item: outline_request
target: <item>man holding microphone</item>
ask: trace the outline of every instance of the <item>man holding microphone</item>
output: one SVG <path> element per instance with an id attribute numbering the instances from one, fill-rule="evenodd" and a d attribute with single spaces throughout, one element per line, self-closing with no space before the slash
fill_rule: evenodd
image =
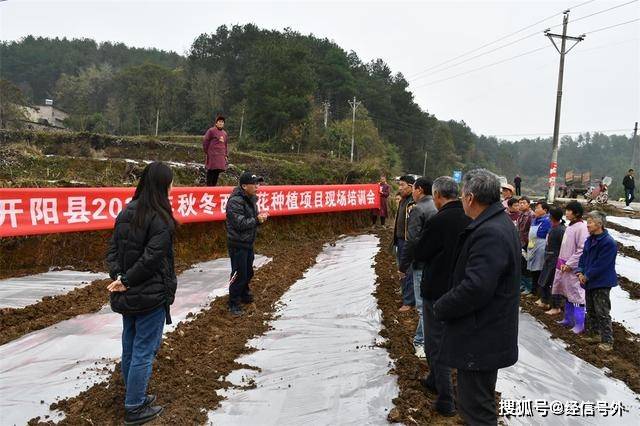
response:
<path id="1" fill-rule="evenodd" d="M 249 288 L 249 284 L 254 274 L 253 266 L 254 256 L 254 244 L 257 233 L 257 228 L 267 220 L 268 216 L 266 212 L 259 213 L 257 206 L 257 193 L 260 183 L 264 182 L 263 178 L 249 172 L 244 172 L 240 177 L 238 187 L 235 188 L 227 202 L 226 213 L 227 245 L 232 268 L 229 290 L 229 310 L 233 316 L 240 316 L 244 313 L 242 309 L 242 304 L 248 304 L 253 302 L 253 296 Z"/>

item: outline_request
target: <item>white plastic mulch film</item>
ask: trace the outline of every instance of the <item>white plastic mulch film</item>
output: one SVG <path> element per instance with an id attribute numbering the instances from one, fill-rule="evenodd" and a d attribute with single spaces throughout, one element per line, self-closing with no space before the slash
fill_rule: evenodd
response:
<path id="1" fill-rule="evenodd" d="M 53 420 L 60 418 L 58 413 L 51 413 L 48 406 L 57 400 L 77 395 L 88 387 L 107 378 L 121 354 L 121 340 L 122 324 L 121 315 L 112 312 L 107 305 L 96 313 L 81 315 L 29 334 L 0 347 L 0 425 L 24 424 L 32 417 L 50 415 Z M 196 312 L 207 305 L 212 299 L 227 293 L 230 267 L 229 259 L 220 259 L 198 264 L 178 276 L 178 288 L 175 301 L 171 311 L 174 324 L 165 327 L 165 332 L 171 330 L 191 312 Z M 256 267 L 264 265 L 270 260 L 262 256 L 256 256 Z"/>
<path id="2" fill-rule="evenodd" d="M 636 219 L 627 217 L 607 216 L 607 221 L 632 229 L 636 230 L 640 230 L 640 219 Z"/>
<path id="3" fill-rule="evenodd" d="M 242 357 L 237 361 L 260 368 L 259 372 L 249 369 L 234 372 L 226 378 L 238 387 L 225 392 L 227 398 L 219 408 L 209 413 L 209 423 L 219 425 L 351 425 L 388 424 L 386 417 L 398 392 L 396 377 L 388 373 L 393 364 L 386 351 L 375 343 L 380 341 L 381 315 L 373 293 L 376 281 L 374 258 L 378 250 L 378 238 L 371 235 L 341 238 L 334 246 L 327 246 L 317 259 L 317 263 L 282 296 L 277 319 L 271 322 L 272 330 L 250 342 L 250 346 L 257 348 L 256 352 Z M 249 389 L 245 387 L 254 382 L 256 387 Z"/>
<path id="4" fill-rule="evenodd" d="M 499 371 L 497 388 L 505 405 L 508 400 L 524 400 L 532 401 L 533 417 L 510 417 L 504 420 L 511 424 L 534 425 L 637 425 L 640 417 L 640 403 L 637 395 L 622 382 L 606 376 L 604 372 L 567 351 L 561 341 L 554 339 L 542 325 L 529 314 L 521 313 L 519 327 L 519 359 L 516 365 Z M 593 417 L 587 416 L 569 415 L 568 404 L 576 401 L 579 405 L 582 401 L 596 403 L 603 400 L 613 411 L 614 404 L 621 403 L 629 410 L 620 416 L 604 416 L 597 412 Z M 544 406 L 544 401 L 551 403 L 559 400 L 565 407 L 562 414 L 543 417 L 537 409 Z"/>
<path id="5" fill-rule="evenodd" d="M 14 278 L 0 280 L 0 308 L 22 308 L 40 301 L 44 296 L 54 296 L 64 294 L 69 292 L 76 288 L 85 286 L 96 280 L 108 278 L 108 274 L 79 271 L 61 270 L 63 271 L 53 271 L 29 276 Z"/>

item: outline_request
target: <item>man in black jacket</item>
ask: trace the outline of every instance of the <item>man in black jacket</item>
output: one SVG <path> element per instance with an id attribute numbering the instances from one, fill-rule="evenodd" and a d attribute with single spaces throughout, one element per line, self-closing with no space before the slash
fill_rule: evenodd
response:
<path id="1" fill-rule="evenodd" d="M 400 258 L 399 271 L 401 276 L 408 273 L 412 273 L 412 279 L 414 291 L 415 306 L 418 313 L 419 320 L 413 342 L 416 355 L 420 358 L 425 358 L 426 356 L 424 349 L 423 305 L 420 290 L 420 284 L 424 266 L 421 262 L 415 260 L 415 247 L 420 239 L 427 222 L 437 211 L 432 198 L 432 181 L 423 177 L 419 177 L 413 184 L 412 197 L 415 203 L 410 206 L 407 222 L 407 237 L 404 249 Z"/>
<path id="2" fill-rule="evenodd" d="M 455 180 L 447 176 L 443 176 L 436 179 L 433 183 L 433 200 L 438 212 L 427 223 L 421 238 L 416 246 L 415 255 L 416 261 L 424 262 L 424 270 L 420 286 L 422 295 L 424 299 L 424 308 L 425 349 L 430 369 L 428 376 L 421 381 L 424 387 L 438 395 L 437 399 L 434 404 L 434 409 L 441 414 L 448 416 L 455 414 L 455 410 L 451 372 L 451 368 L 440 361 L 439 354 L 444 328 L 444 323 L 435 319 L 433 309 L 435 302 L 450 289 L 450 281 L 453 257 L 454 252 L 459 235 L 472 220 L 465 215 L 459 196 L 458 186 Z"/>
<path id="3" fill-rule="evenodd" d="M 634 175 L 634 170 L 630 168 L 628 172 L 623 179 L 623 184 L 625 192 L 625 203 L 628 208 L 630 204 L 634 199 L 635 184 Z"/>
<path id="4" fill-rule="evenodd" d="M 460 235 L 453 257 L 454 263 L 451 279 L 452 288 L 438 299 L 434 306 L 434 317 L 446 323 L 438 359 L 444 364 L 457 369 L 458 407 L 465 422 L 474 425 L 497 425 L 495 389 L 497 377 L 497 370 L 516 364 L 518 356 L 518 331 L 520 264 L 520 243 L 518 233 L 500 202 L 500 182 L 497 176 L 485 169 L 477 169 L 466 173 L 463 179 L 462 202 L 465 214 L 473 220 Z"/>
<path id="5" fill-rule="evenodd" d="M 268 216 L 266 212 L 258 213 L 256 194 L 260 183 L 264 181 L 262 178 L 248 172 L 244 172 L 239 179 L 239 186 L 235 188 L 227 202 L 226 211 L 227 245 L 232 268 L 229 290 L 229 310 L 233 316 L 239 316 L 243 314 L 241 303 L 247 304 L 252 303 L 253 297 L 248 286 L 253 275 L 253 268 L 254 254 L 253 245 L 255 241 L 258 226 L 265 222 Z"/>
<path id="6" fill-rule="evenodd" d="M 393 245 L 396 249 L 396 255 L 399 267 L 407 239 L 409 207 L 413 202 L 412 193 L 415 180 L 413 176 L 406 175 L 399 178 L 399 190 L 401 197 L 396 215 L 394 227 Z M 409 312 L 415 304 L 415 299 L 413 286 L 412 273 L 407 273 L 401 280 L 402 304 L 399 310 L 401 312 Z"/>

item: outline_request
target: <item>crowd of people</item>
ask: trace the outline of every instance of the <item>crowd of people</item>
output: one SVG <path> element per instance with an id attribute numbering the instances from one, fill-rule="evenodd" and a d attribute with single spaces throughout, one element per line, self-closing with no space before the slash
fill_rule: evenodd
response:
<path id="1" fill-rule="evenodd" d="M 604 351 L 611 351 L 613 342 L 609 292 L 618 283 L 615 268 L 617 245 L 607 231 L 605 214 L 597 211 L 590 212 L 585 223 L 582 205 L 574 201 L 565 205 L 566 227 L 562 210 L 541 200 L 531 203 L 527 197 L 514 198 L 515 187 L 501 184 L 497 176 L 483 168 L 467 172 L 463 177 L 461 188 L 452 177 L 442 176 L 432 181 L 426 177 L 401 176 L 398 181 L 398 208 L 393 227 L 393 245 L 396 251 L 402 298 L 401 313 L 417 310 L 419 319 L 413 342 L 416 354 L 429 364 L 429 374 L 420 381 L 427 390 L 437 395 L 433 408 L 442 415 L 451 416 L 459 412 L 467 423 L 475 425 L 496 425 L 495 387 L 498 369 L 514 365 L 518 358 L 518 320 L 520 295 L 540 297 L 536 303 L 550 315 L 565 313 L 561 323 L 595 343 Z M 123 315 L 121 371 L 125 387 L 125 424 L 142 424 L 155 418 L 164 410 L 146 391 L 156 353 L 160 345 L 164 323 L 171 324 L 170 307 L 174 300 L 177 284 L 174 263 L 174 236 L 177 224 L 173 217 L 169 197 L 173 179 L 172 169 L 162 162 L 153 162 L 145 168 L 130 203 L 117 217 L 106 260 L 112 281 L 108 286 L 112 310 Z M 267 213 L 258 211 L 256 194 L 263 178 L 244 171 L 228 201 L 226 211 L 227 246 L 231 264 L 228 306 L 230 314 L 235 317 L 243 315 L 243 305 L 253 303 L 250 283 L 253 276 L 254 244 L 258 228 L 268 219 Z M 384 227 L 390 187 L 383 176 L 380 183 L 381 208 L 374 213 Z M 452 369 L 457 369 L 457 399 L 452 384 Z"/>
<path id="2" fill-rule="evenodd" d="M 520 298 L 535 298 L 535 304 L 549 315 L 563 315 L 559 322 L 606 352 L 613 349 L 610 291 L 618 283 L 615 268 L 617 245 L 606 229 L 606 216 L 597 210 L 586 214 L 578 201 L 569 202 L 564 208 L 551 205 L 544 200 L 531 201 L 527 196 L 515 197 L 521 192 L 520 179 L 516 179 L 517 189 L 509 184 L 502 184 L 497 176 L 487 170 L 477 169 L 464 174 L 461 191 L 453 178 L 442 176 L 432 181 L 423 177 L 403 176 L 398 179 L 398 209 L 394 225 L 393 242 L 396 252 L 402 297 L 401 313 L 417 309 L 419 323 L 413 340 L 416 356 L 426 358 L 430 373 L 420 381 L 427 390 L 437 395 L 433 409 L 446 417 L 459 412 L 467 424 L 496 425 L 495 387 L 498 369 L 514 365 L 518 357 L 518 322 Z M 452 369 L 457 369 L 457 399 L 454 394 L 451 376 Z"/>

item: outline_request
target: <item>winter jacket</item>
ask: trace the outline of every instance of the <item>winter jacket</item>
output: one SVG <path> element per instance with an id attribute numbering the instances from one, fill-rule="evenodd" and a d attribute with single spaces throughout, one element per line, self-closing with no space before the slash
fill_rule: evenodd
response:
<path id="1" fill-rule="evenodd" d="M 551 228 L 547 236 L 547 241 L 545 249 L 545 255 L 543 268 L 538 283 L 540 286 L 551 287 L 554 279 L 554 276 L 563 236 L 566 228 L 563 223 L 560 223 L 556 226 Z"/>
<path id="2" fill-rule="evenodd" d="M 214 127 L 208 129 L 203 138 L 203 148 L 205 155 L 205 166 L 207 170 L 227 170 L 228 146 L 228 136 L 226 131 Z"/>
<path id="3" fill-rule="evenodd" d="M 173 303 L 177 286 L 174 264 L 173 236 L 174 230 L 173 222 L 167 223 L 156 213 L 151 213 L 145 218 L 143 226 L 135 230 L 131 225 L 138 201 L 134 200 L 120 213 L 116 219 L 114 231 L 107 254 L 107 263 L 111 279 L 116 280 L 118 275 L 122 275 L 122 283 L 129 288 L 123 292 L 111 292 L 110 297 L 110 303 L 113 311 L 123 314 L 141 314 L 149 312 L 164 304 L 167 311 L 167 324 L 171 323 L 169 312 L 169 305 Z"/>
<path id="4" fill-rule="evenodd" d="M 454 267 L 452 273 L 452 288 L 435 302 L 434 311 L 435 318 L 444 322 L 445 326 L 440 351 L 440 360 L 443 364 L 463 370 L 488 371 L 510 366 L 516 363 L 518 356 L 518 332 L 521 267 L 521 251 L 518 233 L 500 202 L 491 205 L 465 228 L 458 241 L 454 256 Z"/>
<path id="5" fill-rule="evenodd" d="M 469 224 L 471 220 L 464 212 L 461 201 L 456 200 L 447 203 L 427 222 L 423 233 L 415 248 L 415 257 L 416 261 L 425 263 L 420 287 L 422 298 L 429 300 L 436 300 L 450 289 L 450 279 L 454 252 L 459 236 Z"/>
<path id="6" fill-rule="evenodd" d="M 226 208 L 227 245 L 230 247 L 244 248 L 248 249 L 253 247 L 257 233 L 257 229 L 260 224 L 257 218 L 258 214 L 257 201 L 257 197 L 248 195 L 241 187 L 236 187 L 228 200 Z"/>
<path id="7" fill-rule="evenodd" d="M 413 199 L 411 195 L 402 198 L 398 206 L 398 212 L 397 210 L 394 226 L 394 230 L 393 245 L 396 246 L 398 239 L 407 240 L 407 221 L 409 210 L 409 206 L 413 203 Z"/>
<path id="8" fill-rule="evenodd" d="M 520 212 L 520 216 L 518 218 L 517 225 L 522 248 L 526 248 L 528 244 L 529 240 L 529 232 L 531 224 L 533 217 L 533 213 L 530 209 L 525 212 Z"/>
<path id="9" fill-rule="evenodd" d="M 578 279 L 575 274 L 575 270 L 578 266 L 579 260 L 582 254 L 585 242 L 589 235 L 586 224 L 582 219 L 571 223 L 566 227 L 557 261 L 552 290 L 552 294 L 558 294 L 567 298 L 570 303 L 579 304 L 585 304 L 585 292 L 581 287 Z M 572 270 L 565 272 L 561 271 L 561 266 L 567 264 Z"/>
<path id="10" fill-rule="evenodd" d="M 415 248 L 421 237 L 425 228 L 427 221 L 433 217 L 437 212 L 431 195 L 422 198 L 410 207 L 409 216 L 407 220 L 407 238 L 404 250 L 402 250 L 399 268 L 400 272 L 406 272 L 415 260 Z"/>
<path id="11" fill-rule="evenodd" d="M 576 274 L 580 272 L 586 276 L 587 280 L 585 289 L 589 290 L 599 288 L 613 287 L 617 285 L 617 276 L 615 268 L 615 264 L 617 253 L 617 247 L 616 243 L 609 233 L 605 230 L 601 235 L 592 235 L 586 240 L 582 254 L 580 258 Z"/>
<path id="12" fill-rule="evenodd" d="M 630 190 L 634 190 L 635 188 L 635 180 L 632 176 L 628 175 L 625 175 L 624 179 L 623 177 L 623 185 L 625 189 Z"/>

